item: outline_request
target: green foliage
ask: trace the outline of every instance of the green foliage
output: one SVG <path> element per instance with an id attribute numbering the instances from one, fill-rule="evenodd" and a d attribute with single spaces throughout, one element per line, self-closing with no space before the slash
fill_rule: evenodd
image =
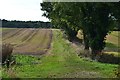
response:
<path id="1" fill-rule="evenodd" d="M 68 3 L 62 2 L 64 3 L 57 2 L 59 3 L 43 3 L 41 4 L 45 4 L 43 7 L 42 5 L 43 9 L 41 10 L 47 11 L 44 13 L 49 14 L 46 17 L 50 18 L 52 22 L 56 27 L 64 29 L 68 36 L 72 37 L 70 38 L 76 38 L 74 37 L 79 29 L 82 29 L 83 31 L 84 38 L 85 48 L 87 47 L 89 50 L 89 45 L 92 50 L 93 55 L 94 54 L 98 54 L 97 53 L 102 51 L 104 49 L 105 45 L 105 38 L 106 36 L 109 32 L 110 31 L 114 29 L 113 25 L 115 21 L 115 19 L 119 20 L 119 15 L 118 15 L 120 11 L 119 10 L 115 10 L 119 8 L 119 3 L 77 3 L 79 2 Z M 47 4 L 49 4 L 49 5 L 45 5 Z"/>
<path id="2" fill-rule="evenodd" d="M 51 2 L 44 2 L 40 4 L 42 7 L 41 11 L 42 10 L 45 11 L 43 15 L 44 16 L 48 17 L 49 19 L 50 17 L 50 13 L 52 10 L 53 9 L 52 4 Z"/>
<path id="3" fill-rule="evenodd" d="M 120 31 L 120 25 L 119 27 L 120 23 L 120 14 L 119 16 L 120 12 L 120 2 L 114 2 L 112 3 L 106 3 L 110 8 L 110 16 L 113 21 L 112 26 L 114 26 L 114 28 L 113 29 L 118 31 L 119 29 Z"/>
<path id="4" fill-rule="evenodd" d="M 51 18 L 51 21 L 53 24 L 55 28 L 59 28 L 64 29 L 66 34 L 67 34 L 69 40 L 71 40 L 75 38 L 76 38 L 76 36 L 78 29 L 77 27 L 73 27 L 75 26 L 73 25 L 68 21 L 74 21 L 70 19 L 72 18 L 71 17 L 74 15 L 69 11 L 69 7 L 70 8 L 72 7 L 68 6 L 67 7 L 65 3 L 48 3 L 50 2 L 47 3 L 45 2 L 41 4 L 42 8 L 41 10 L 45 11 L 45 13 L 43 15 L 49 18 L 50 20 Z M 66 4 L 68 5 L 73 5 L 70 3 Z"/>
<path id="5" fill-rule="evenodd" d="M 15 21 L 17 20 L 12 21 L 4 20 L 3 18 L 2 23 L 2 27 L 13 28 L 51 28 L 52 26 L 50 22 L 34 21 Z"/>

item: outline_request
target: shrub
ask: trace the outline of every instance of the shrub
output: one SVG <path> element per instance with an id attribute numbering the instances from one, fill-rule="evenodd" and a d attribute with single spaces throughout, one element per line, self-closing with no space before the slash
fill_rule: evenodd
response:
<path id="1" fill-rule="evenodd" d="M 9 66 L 10 59 L 12 54 L 13 48 L 11 44 L 9 44 L 3 43 L 2 46 L 2 53 L 1 51 L 2 55 L 1 53 L 2 58 L 1 56 L 2 60 L 2 64 L 5 64 L 5 61 L 8 66 Z M 8 61 L 8 65 L 7 63 Z"/>

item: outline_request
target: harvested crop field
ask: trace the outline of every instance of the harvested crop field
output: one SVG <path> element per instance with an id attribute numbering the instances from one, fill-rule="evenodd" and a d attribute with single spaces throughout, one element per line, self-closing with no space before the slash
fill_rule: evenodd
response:
<path id="1" fill-rule="evenodd" d="M 16 28 L 4 29 L 3 27 L 2 34 L 2 42 L 5 43 L 9 43 L 13 45 L 14 46 L 14 50 L 13 53 L 16 54 L 23 54 L 38 55 L 43 54 L 47 52 L 47 51 L 50 47 L 52 39 L 52 30 L 48 29 L 43 29 L 35 28 L 37 29 L 33 28 Z"/>

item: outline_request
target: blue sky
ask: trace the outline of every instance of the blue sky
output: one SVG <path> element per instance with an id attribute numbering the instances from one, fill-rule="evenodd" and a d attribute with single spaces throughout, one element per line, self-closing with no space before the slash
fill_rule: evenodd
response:
<path id="1" fill-rule="evenodd" d="M 39 9 L 42 8 L 40 6 L 40 2 L 42 2 L 42 0 L 0 0 L 0 19 L 15 20 L 30 21 L 28 20 L 35 21 L 39 21 L 37 20 L 44 21 L 50 21 L 48 19 L 42 16 L 43 12 Z"/>

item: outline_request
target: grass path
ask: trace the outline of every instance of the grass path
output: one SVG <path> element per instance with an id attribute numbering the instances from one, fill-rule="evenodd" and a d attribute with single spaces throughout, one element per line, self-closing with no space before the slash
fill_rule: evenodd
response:
<path id="1" fill-rule="evenodd" d="M 53 37 L 52 46 L 50 51 L 51 52 L 42 56 L 43 57 L 37 56 L 37 57 L 21 55 L 16 55 L 16 59 L 19 64 L 11 68 L 14 71 L 15 77 L 24 78 L 37 78 L 35 77 L 44 78 L 99 78 L 97 77 L 106 78 L 111 78 L 115 77 L 114 71 L 117 69 L 118 65 L 108 64 L 100 63 L 92 61 L 90 61 L 86 59 L 78 57 L 76 53 L 75 52 L 74 48 L 72 48 L 71 44 L 68 43 L 67 44 L 65 39 L 63 39 L 62 32 L 58 30 L 54 30 L 53 33 Z M 9 76 L 3 75 L 3 77 L 11 77 Z M 6 74 L 5 71 L 4 74 Z"/>

